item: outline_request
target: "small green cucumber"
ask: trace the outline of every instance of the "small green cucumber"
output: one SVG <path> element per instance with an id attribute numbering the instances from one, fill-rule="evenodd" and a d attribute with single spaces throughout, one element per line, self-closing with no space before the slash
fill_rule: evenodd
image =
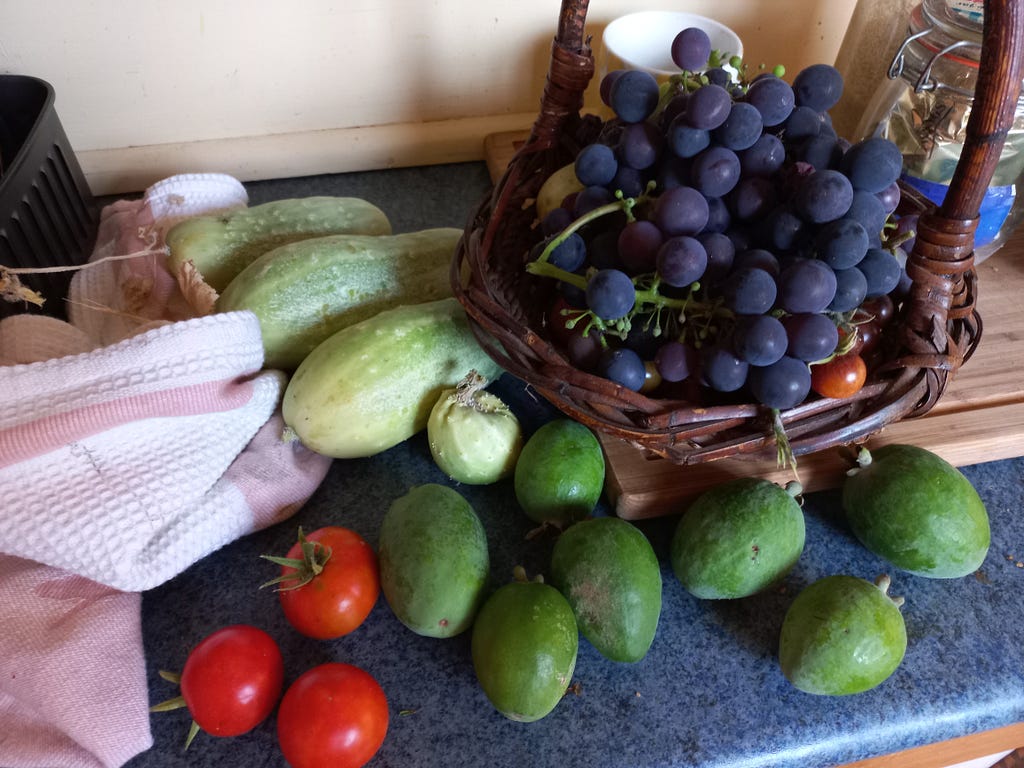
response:
<path id="1" fill-rule="evenodd" d="M 166 241 L 169 251 L 167 267 L 176 277 L 185 263 L 190 261 L 206 283 L 220 293 L 250 263 L 269 250 L 297 240 L 335 234 L 389 235 L 392 229 L 388 218 L 379 208 L 361 198 L 322 196 L 279 200 L 218 215 L 196 216 L 178 223 L 167 232 Z"/>
<path id="2" fill-rule="evenodd" d="M 283 420 L 301 442 L 312 451 L 336 458 L 353 458 L 370 456 L 397 445 L 425 428 L 432 408 L 443 390 L 454 386 L 473 369 L 489 380 L 502 372 L 478 343 L 469 326 L 465 312 L 455 297 L 436 301 L 396 307 L 337 332 L 314 349 L 297 368 L 286 389 L 282 405 Z"/>
<path id="3" fill-rule="evenodd" d="M 259 257 L 232 280 L 217 302 L 218 311 L 250 310 L 259 318 L 265 352 L 265 367 L 292 370 L 321 342 L 339 330 L 401 304 L 416 304 L 451 296 L 450 264 L 462 230 L 451 228 L 438 228 L 396 235 L 335 235 L 308 239 L 276 248 Z"/>

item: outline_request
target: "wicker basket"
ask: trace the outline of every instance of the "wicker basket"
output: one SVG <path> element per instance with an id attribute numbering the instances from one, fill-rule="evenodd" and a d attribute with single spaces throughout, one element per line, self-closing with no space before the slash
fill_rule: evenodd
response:
<path id="1" fill-rule="evenodd" d="M 596 430 L 623 439 L 677 463 L 688 464 L 776 450 L 776 418 L 780 419 L 794 456 L 858 442 L 894 421 L 927 413 L 981 339 L 981 320 L 975 309 L 977 286 L 973 255 L 973 238 L 980 204 L 997 163 L 1018 100 L 1024 62 L 1024 9 L 1018 0 L 988 0 L 980 70 L 966 144 L 943 206 L 924 208 L 906 270 L 913 280 L 912 291 L 885 332 L 883 357 L 858 395 L 843 399 L 811 399 L 777 416 L 754 402 L 701 407 L 689 401 L 652 398 L 575 368 L 545 334 L 544 310 L 551 302 L 552 282 L 525 272 L 526 255 L 536 239 L 534 198 L 547 175 L 572 160 L 577 150 L 596 138 L 602 126 L 598 118 L 580 114 L 583 94 L 595 70 L 584 28 L 587 0 L 563 0 L 546 87 L 532 132 L 490 194 L 471 217 L 453 263 L 453 288 L 467 311 L 480 343 L 505 370 L 527 382 L 562 412 Z"/>

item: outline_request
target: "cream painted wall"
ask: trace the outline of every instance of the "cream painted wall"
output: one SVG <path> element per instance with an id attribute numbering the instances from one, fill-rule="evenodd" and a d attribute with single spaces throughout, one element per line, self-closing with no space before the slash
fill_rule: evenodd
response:
<path id="1" fill-rule="evenodd" d="M 168 174 L 219 169 L 246 179 L 480 158 L 486 134 L 529 127 L 537 110 L 559 6 L 558 0 L 266 0 L 8 0 L 0 4 L 0 72 L 41 76 L 56 87 L 58 114 L 96 192 L 135 191 Z M 639 8 L 684 10 L 709 15 L 733 27 L 744 40 L 747 62 L 784 63 L 792 74 L 810 62 L 834 62 L 856 0 L 658 0 L 592 0 L 587 26 L 596 41 L 610 19 Z"/>

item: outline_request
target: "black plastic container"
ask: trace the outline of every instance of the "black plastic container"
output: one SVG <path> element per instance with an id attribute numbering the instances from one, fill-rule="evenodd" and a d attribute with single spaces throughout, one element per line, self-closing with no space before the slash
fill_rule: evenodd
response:
<path id="1" fill-rule="evenodd" d="M 98 213 L 87 183 L 54 108 L 55 93 L 51 85 L 37 78 L 18 75 L 0 75 L 0 265 L 11 267 L 45 267 L 83 263 L 90 255 L 96 236 Z M 20 282 L 44 295 L 46 302 L 40 309 L 29 303 L 0 301 L 0 317 L 23 312 L 38 312 L 66 318 L 66 297 L 73 272 L 41 275 L 19 275 Z"/>

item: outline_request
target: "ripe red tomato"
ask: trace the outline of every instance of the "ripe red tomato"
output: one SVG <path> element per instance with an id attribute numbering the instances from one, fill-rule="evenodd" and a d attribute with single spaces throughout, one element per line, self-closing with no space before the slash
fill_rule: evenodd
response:
<path id="1" fill-rule="evenodd" d="M 891 321 L 895 312 L 895 304 L 892 298 L 888 294 L 865 299 L 855 317 L 856 322 L 865 319 L 872 319 L 876 321 L 878 325 L 883 327 Z"/>
<path id="2" fill-rule="evenodd" d="M 859 319 L 855 327 L 857 335 L 852 345 L 848 351 L 849 354 L 856 354 L 866 357 L 872 356 L 881 342 L 882 329 L 877 320 L 871 319 Z M 844 345 L 849 330 L 840 326 L 840 347 Z"/>
<path id="3" fill-rule="evenodd" d="M 247 625 L 232 625 L 218 630 L 204 639 L 192 650 L 185 663 L 180 680 L 181 694 L 196 724 L 204 731 L 215 736 L 228 737 L 246 733 L 263 721 L 273 709 L 281 695 L 284 673 L 282 654 L 275 640 L 261 629 Z"/>
<path id="4" fill-rule="evenodd" d="M 336 768 L 360 768 L 374 756 L 384 741 L 389 719 L 387 700 L 381 687 L 370 674 L 359 668 L 348 664 L 333 662 L 317 666 L 302 674 L 286 691 L 277 714 L 278 741 L 284 757 L 292 768 L 319 768 L 324 765 Z"/>
<path id="5" fill-rule="evenodd" d="M 865 382 L 867 374 L 867 367 L 862 357 L 858 354 L 851 352 L 844 355 L 837 357 L 826 363 L 811 366 L 811 386 L 813 390 L 824 397 L 833 398 L 841 398 L 850 397 L 861 389 Z"/>
<path id="6" fill-rule="evenodd" d="M 547 326 L 552 339 L 561 344 L 566 344 L 574 335 L 578 335 L 578 331 L 566 327 L 566 323 L 572 315 L 563 314 L 563 312 L 571 313 L 574 309 L 563 296 L 557 296 L 547 313 L 546 320 Z"/>
<path id="7" fill-rule="evenodd" d="M 360 535 L 344 527 L 328 526 L 319 529 L 305 537 L 300 529 L 298 541 L 290 548 L 286 558 L 266 557 L 282 566 L 281 575 L 271 583 L 278 583 L 280 603 L 288 622 L 303 635 L 318 639 L 332 639 L 348 634 L 362 624 L 376 603 L 380 589 L 378 560 L 372 548 Z"/>

